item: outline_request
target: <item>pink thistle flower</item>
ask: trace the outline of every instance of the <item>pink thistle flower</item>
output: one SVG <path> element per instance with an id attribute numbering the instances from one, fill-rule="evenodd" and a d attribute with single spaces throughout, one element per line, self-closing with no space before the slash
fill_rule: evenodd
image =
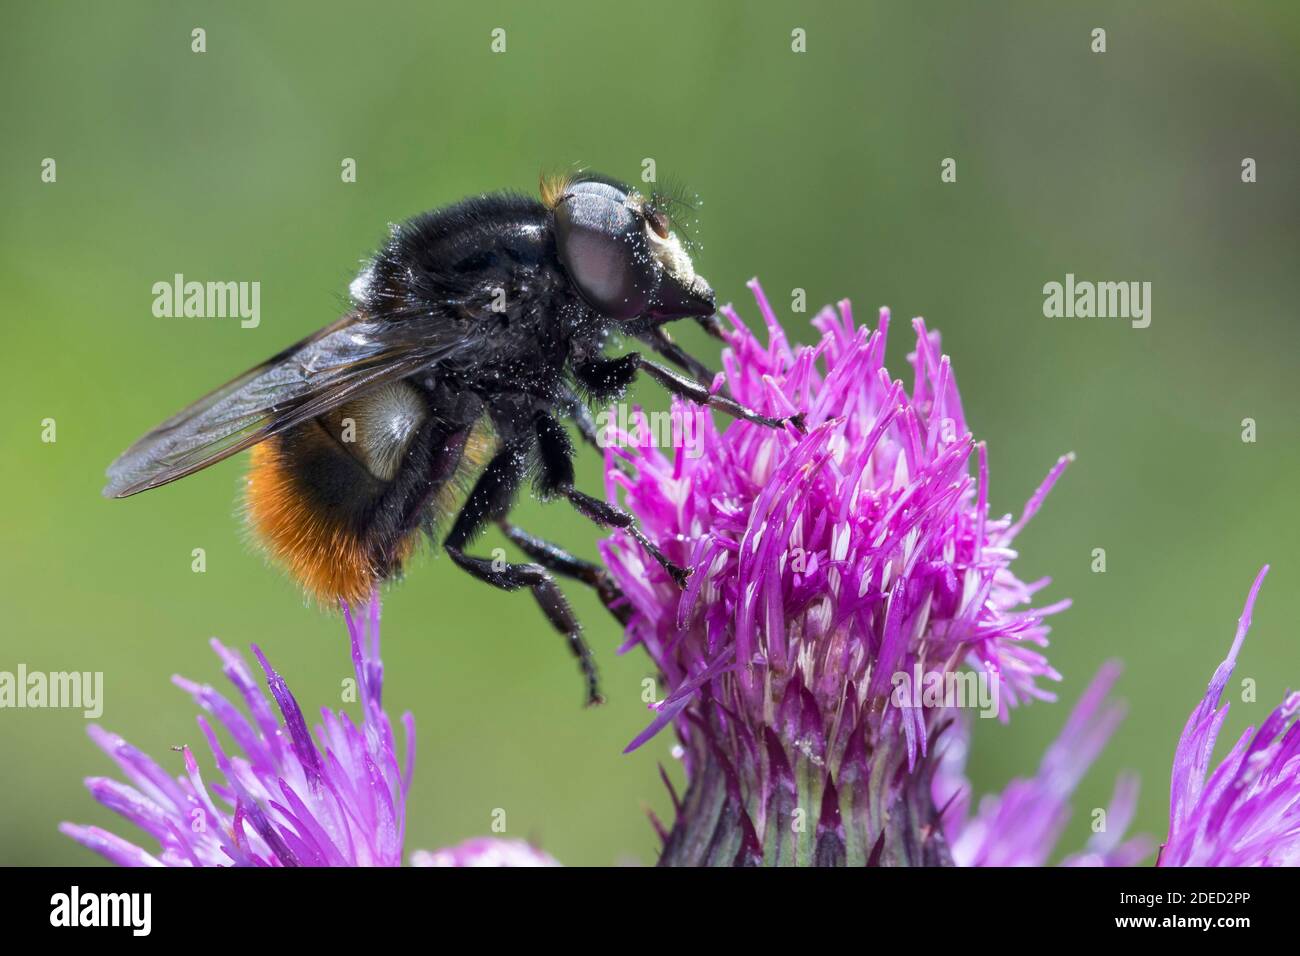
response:
<path id="1" fill-rule="evenodd" d="M 627 646 L 642 646 L 662 674 L 668 691 L 651 725 L 629 745 L 636 748 L 671 723 L 682 743 L 689 786 L 666 838 L 664 863 L 844 862 L 859 863 L 948 862 L 948 854 L 931 800 L 925 763 L 933 738 L 954 720 L 951 706 L 896 694 L 902 675 L 937 674 L 941 684 L 960 672 L 995 689 L 999 717 L 1027 699 L 1054 699 L 1040 681 L 1060 679 L 1040 651 L 1048 643 L 1045 617 L 1069 605 L 1066 601 L 1035 608 L 1031 601 L 1048 580 L 1024 583 L 1011 570 L 1014 537 L 1037 511 L 1070 459 L 1060 458 L 1018 519 L 990 515 L 988 454 L 969 432 L 950 363 L 935 334 L 916 318 L 911 392 L 883 366 L 890 314 L 882 309 L 876 330 L 857 327 L 847 301 L 813 319 L 822 337 L 814 347 L 792 348 L 756 281 L 750 283 L 769 334 L 764 346 L 728 307 L 721 312 L 732 324 L 719 381 L 734 398 L 772 417 L 804 412 L 807 434 L 735 421 L 719 432 L 707 411 L 679 402 L 673 412 L 700 446 L 668 457 L 652 445 L 651 429 L 637 427 L 607 451 L 607 494 L 636 514 L 645 533 L 675 561 L 693 569 L 685 593 L 621 532 L 602 544 L 605 561 L 632 606 Z"/>
<path id="2" fill-rule="evenodd" d="M 1251 624 L 1254 604 L 1269 568 L 1265 564 L 1250 589 L 1228 656 L 1217 668 L 1202 699 L 1190 715 L 1176 749 L 1172 772 L 1169 834 L 1158 859 L 1160 866 L 1300 866 L 1300 725 L 1295 718 L 1300 709 L 1300 692 L 1289 692 L 1258 728 L 1247 728 L 1212 773 L 1208 770 L 1217 738 L 1230 706 L 1220 702 Z"/>
<path id="3" fill-rule="evenodd" d="M 1123 719 L 1126 709 L 1108 696 L 1120 669 L 1113 661 L 1102 668 L 1071 713 L 1060 736 L 1047 751 L 1034 778 L 1013 780 L 1000 795 L 983 798 L 975 817 L 967 817 L 970 786 L 963 774 L 966 755 L 969 722 L 962 721 L 957 732 L 944 738 L 938 746 L 940 766 L 933 787 L 935 805 L 941 807 L 941 817 L 954 862 L 961 866 L 1045 866 L 1071 815 L 1070 800 L 1078 784 Z M 1063 862 L 1069 866 L 1134 866 L 1150 855 L 1153 847 L 1148 837 L 1123 838 L 1136 810 L 1139 783 L 1134 775 L 1124 775 L 1118 779 L 1110 806 L 1084 849 Z"/>
<path id="4" fill-rule="evenodd" d="M 147 833 L 159 846 L 154 852 L 99 827 L 62 823 L 61 831 L 116 864 L 128 866 L 395 866 L 402 861 L 406 802 L 414 759 L 414 722 L 409 713 L 402 718 L 407 740 L 405 770 L 398 763 L 391 723 L 382 706 L 383 668 L 379 651 L 379 600 L 373 597 L 362 622 L 344 608 L 363 719 L 359 727 L 345 714 L 324 709 L 314 742 L 301 709 L 285 683 L 256 646 L 252 647 L 281 718 L 277 720 L 242 656 L 213 639 L 210 643 L 247 710 L 247 716 L 216 689 L 177 676 L 172 679 L 208 715 L 196 718 L 216 763 L 219 781 L 206 780 L 190 747 L 182 747 L 184 774 L 173 779 L 157 762 L 119 737 L 92 725 L 89 735 L 118 764 L 128 783 L 100 776 L 85 781 L 95 799 Z M 213 717 L 237 743 L 236 753 L 227 754 L 208 720 Z"/>

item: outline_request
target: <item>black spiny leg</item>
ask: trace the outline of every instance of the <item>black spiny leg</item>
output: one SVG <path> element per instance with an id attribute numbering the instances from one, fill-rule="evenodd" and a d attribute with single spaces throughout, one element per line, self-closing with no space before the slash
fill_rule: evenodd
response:
<path id="1" fill-rule="evenodd" d="M 633 515 L 603 501 L 588 495 L 568 485 L 561 485 L 556 490 L 568 499 L 578 512 L 602 527 L 621 529 L 639 543 L 673 579 L 679 587 L 685 589 L 690 571 L 672 562 L 644 533 L 637 524 Z"/>
<path id="2" fill-rule="evenodd" d="M 635 352 L 620 357 L 591 359 L 578 365 L 573 369 L 575 377 L 596 401 L 608 401 L 620 397 L 637 375 L 639 357 Z"/>
<path id="3" fill-rule="evenodd" d="M 770 427 L 779 428 L 790 422 L 800 431 L 804 430 L 802 413 L 784 418 L 766 416 L 741 404 L 723 393 L 711 393 L 709 386 L 682 375 L 665 366 L 647 359 L 634 352 L 612 359 L 592 361 L 576 368 L 575 375 L 598 397 L 604 397 L 607 390 L 611 397 L 618 394 L 629 385 L 639 371 L 643 371 L 672 393 L 738 418 Z"/>
<path id="4" fill-rule="evenodd" d="M 607 570 L 599 565 L 573 555 L 559 546 L 529 533 L 505 519 L 501 519 L 498 523 L 506 537 L 534 561 L 551 571 L 585 583 L 596 591 L 606 609 L 626 628 L 631 618 L 632 608 Z"/>
<path id="5" fill-rule="evenodd" d="M 638 542 L 670 575 L 680 587 L 685 588 L 688 572 L 671 561 L 639 528 L 633 515 L 575 489 L 572 461 L 573 450 L 568 435 L 560 425 L 548 415 L 542 414 L 537 419 L 538 449 L 540 453 L 541 472 L 538 481 L 543 496 L 562 495 L 582 514 L 603 527 L 622 529 Z"/>
<path id="6" fill-rule="evenodd" d="M 715 377 L 715 373 L 675 342 L 664 328 L 660 326 L 640 337 L 657 352 L 684 370 L 697 381 L 704 383 L 712 383 Z"/>
<path id="7" fill-rule="evenodd" d="M 589 409 L 577 395 L 570 392 L 564 396 L 563 407 L 567 416 L 574 424 L 579 434 L 587 444 L 603 453 L 604 449 L 598 432 L 596 423 Z"/>
<path id="8" fill-rule="evenodd" d="M 673 394 L 679 395 L 697 403 L 726 413 L 737 418 L 770 427 L 779 428 L 788 423 L 793 424 L 800 431 L 804 430 L 802 413 L 783 418 L 775 418 L 763 415 L 720 393 L 711 393 L 708 386 L 681 375 L 670 368 L 636 355 L 637 366 Z"/>
<path id="9" fill-rule="evenodd" d="M 595 664 L 588 646 L 582 637 L 581 628 L 561 590 L 540 564 L 511 564 L 465 554 L 463 549 L 489 520 L 502 519 L 509 510 L 523 474 L 525 456 L 519 448 L 507 446 L 494 457 L 479 479 L 444 542 L 445 551 L 457 565 L 475 577 L 502 590 L 512 591 L 524 587 L 529 588 L 551 624 L 566 637 L 571 651 L 578 660 L 586 681 L 588 706 L 602 702 Z"/>

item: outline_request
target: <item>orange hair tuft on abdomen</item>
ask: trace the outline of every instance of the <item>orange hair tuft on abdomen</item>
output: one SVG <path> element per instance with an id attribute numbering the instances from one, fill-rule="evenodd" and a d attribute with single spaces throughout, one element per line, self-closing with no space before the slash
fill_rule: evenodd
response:
<path id="1" fill-rule="evenodd" d="M 341 597 L 354 606 L 368 597 L 378 578 L 366 543 L 334 516 L 324 513 L 310 502 L 283 453 L 280 438 L 273 437 L 251 448 L 251 468 L 246 483 L 246 508 L 250 527 L 274 560 L 281 564 L 302 587 L 323 605 L 332 607 Z M 408 555 L 414 543 L 412 539 L 405 549 Z"/>

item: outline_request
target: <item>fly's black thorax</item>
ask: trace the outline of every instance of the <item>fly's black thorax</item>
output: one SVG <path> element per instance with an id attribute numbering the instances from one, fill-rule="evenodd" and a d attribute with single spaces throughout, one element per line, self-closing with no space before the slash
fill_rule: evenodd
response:
<path id="1" fill-rule="evenodd" d="M 603 337 L 605 321 L 581 299 L 557 257 L 551 214 L 541 203 L 523 196 L 502 194 L 477 197 L 398 225 L 359 282 L 369 312 L 398 321 L 419 319 L 453 331 L 460 344 L 435 370 L 440 379 L 489 397 L 497 394 L 522 393 L 553 400 L 574 349 L 585 350 Z"/>

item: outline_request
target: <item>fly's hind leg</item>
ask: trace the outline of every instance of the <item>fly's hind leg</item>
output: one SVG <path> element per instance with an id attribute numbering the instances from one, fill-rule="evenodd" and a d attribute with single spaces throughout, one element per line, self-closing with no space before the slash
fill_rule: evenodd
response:
<path id="1" fill-rule="evenodd" d="M 444 542 L 444 547 L 451 560 L 474 577 L 502 590 L 511 591 L 528 587 L 554 629 L 565 636 L 571 653 L 577 658 L 586 683 L 588 705 L 603 703 L 596 668 L 590 649 L 583 638 L 580 625 L 562 592 L 541 564 L 516 564 L 465 554 L 464 549 L 480 530 L 492 520 L 503 520 L 513 503 L 514 495 L 523 476 L 525 457 L 518 448 L 506 447 L 495 456 L 480 477 Z"/>
<path id="2" fill-rule="evenodd" d="M 632 608 L 608 571 L 599 565 L 576 556 L 556 544 L 533 535 L 505 519 L 500 519 L 498 523 L 506 537 L 535 562 L 555 573 L 583 582 L 595 590 L 605 608 L 626 628 L 631 618 Z"/>

